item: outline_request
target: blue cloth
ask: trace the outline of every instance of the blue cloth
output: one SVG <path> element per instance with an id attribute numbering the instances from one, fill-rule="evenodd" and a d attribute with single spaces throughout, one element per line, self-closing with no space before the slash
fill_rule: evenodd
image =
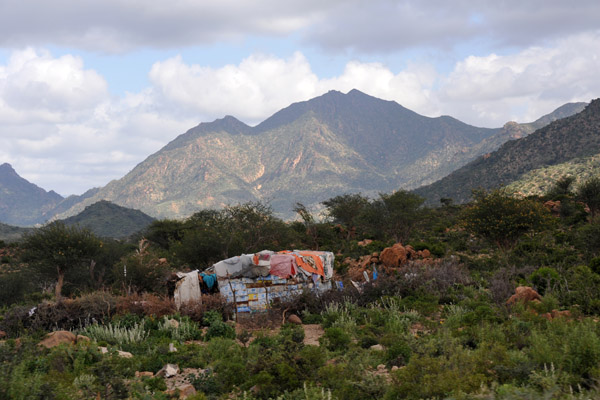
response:
<path id="1" fill-rule="evenodd" d="M 212 274 L 200 273 L 200 275 L 202 278 L 203 282 L 207 285 L 208 289 L 210 289 L 215 285 L 217 281 L 217 277 L 216 274 Z"/>
<path id="2" fill-rule="evenodd" d="M 374 266 L 373 269 L 373 281 L 377 280 L 378 276 L 378 272 L 376 268 Z"/>

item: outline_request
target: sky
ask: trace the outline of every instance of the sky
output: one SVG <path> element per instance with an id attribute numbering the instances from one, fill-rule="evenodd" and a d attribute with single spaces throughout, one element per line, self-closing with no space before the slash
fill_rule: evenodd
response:
<path id="1" fill-rule="evenodd" d="M 19 175 L 43 188 L 67 196 L 105 185 L 111 180 L 121 178 L 137 164 L 195 125 L 231 115 L 252 126 L 292 103 L 308 100 L 334 89 L 346 93 L 355 88 L 373 96 L 394 101 L 429 118 L 447 114 L 472 125 L 498 128 L 508 121 L 530 122 L 568 102 L 589 101 L 600 96 L 600 2 L 596 0 L 454 0 L 314 0 L 292 1 L 270 0 L 237 1 L 227 0 L 52 0 L 0 0 L 0 163 L 10 163 Z"/>

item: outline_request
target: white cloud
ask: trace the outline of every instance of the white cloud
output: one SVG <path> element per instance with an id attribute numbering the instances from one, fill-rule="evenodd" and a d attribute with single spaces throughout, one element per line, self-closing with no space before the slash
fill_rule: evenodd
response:
<path id="1" fill-rule="evenodd" d="M 557 42 L 552 46 L 527 48 L 515 54 L 503 56 L 493 54 L 482 57 L 471 56 L 457 64 L 452 72 L 443 79 L 441 89 L 438 94 L 439 102 L 444 108 L 444 112 L 468 122 L 485 126 L 499 126 L 506 122 L 507 118 L 525 122 L 531 121 L 567 102 L 578 101 L 589 101 L 600 94 L 600 82 L 597 78 L 597 72 L 600 68 L 600 31 L 570 36 Z"/>
<path id="2" fill-rule="evenodd" d="M 39 51 L 29 48 L 24 50 L 13 52 L 6 66 L 0 66 L 0 96 L 2 100 L 0 114 L 6 117 L 12 116 L 16 123 L 25 121 L 30 122 L 32 118 L 43 121 L 60 122 L 90 108 L 107 99 L 108 93 L 106 80 L 93 70 L 85 70 L 81 58 L 70 55 L 54 58 L 46 51 Z"/>

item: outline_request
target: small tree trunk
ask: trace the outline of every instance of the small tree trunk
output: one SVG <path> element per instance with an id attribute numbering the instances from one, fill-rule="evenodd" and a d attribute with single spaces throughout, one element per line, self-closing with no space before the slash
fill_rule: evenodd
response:
<path id="1" fill-rule="evenodd" d="M 55 289 L 55 293 L 56 299 L 60 299 L 61 297 L 62 288 L 64 283 L 64 271 L 57 267 L 58 277 L 57 283 Z"/>

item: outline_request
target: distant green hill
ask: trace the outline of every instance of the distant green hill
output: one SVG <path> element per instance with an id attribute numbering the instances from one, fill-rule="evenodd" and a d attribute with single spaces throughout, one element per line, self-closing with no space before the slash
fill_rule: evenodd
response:
<path id="1" fill-rule="evenodd" d="M 426 198 L 430 204 L 439 204 L 440 198 L 450 198 L 460 203 L 470 200 L 472 188 L 490 189 L 503 185 L 508 185 L 523 178 L 529 172 L 565 163 L 580 158 L 592 157 L 600 152 L 600 98 L 593 101 L 581 112 L 572 116 L 555 121 L 548 125 L 523 138 L 507 142 L 496 151 L 483 156 L 459 169 L 442 179 L 430 185 L 419 188 L 414 192 Z"/>
<path id="2" fill-rule="evenodd" d="M 63 220 L 66 225 L 76 225 L 87 228 L 98 236 L 109 238 L 126 238 L 144 229 L 155 220 L 154 219 L 140 211 L 119 206 L 108 201 L 102 200 L 87 207 L 79 214 Z"/>
<path id="3" fill-rule="evenodd" d="M 33 229 L 34 228 L 26 228 L 8 225 L 6 224 L 0 223 L 0 240 L 8 243 L 18 241 L 24 234 Z"/>

